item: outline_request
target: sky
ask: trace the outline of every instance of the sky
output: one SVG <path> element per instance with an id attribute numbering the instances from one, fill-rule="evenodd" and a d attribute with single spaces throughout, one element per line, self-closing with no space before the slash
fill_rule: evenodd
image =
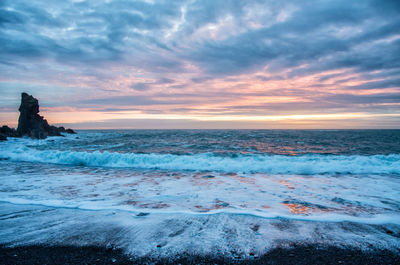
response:
<path id="1" fill-rule="evenodd" d="M 39 99 L 41 114 L 52 124 L 67 126 L 78 129 L 174 129 L 329 129 L 352 128 L 400 128 L 400 0 L 290 0 L 286 1 L 230 0 L 176 0 L 172 1 L 84 0 L 42 1 L 0 0 L 0 123 L 16 127 L 21 92 L 27 92 Z"/>

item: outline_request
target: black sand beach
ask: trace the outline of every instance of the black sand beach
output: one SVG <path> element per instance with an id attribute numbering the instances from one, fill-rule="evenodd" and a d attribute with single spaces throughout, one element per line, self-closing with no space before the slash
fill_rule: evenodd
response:
<path id="1" fill-rule="evenodd" d="M 317 245 L 299 246 L 294 246 L 291 248 L 278 248 L 274 249 L 263 256 L 245 260 L 235 259 L 229 259 L 218 256 L 199 256 L 183 255 L 178 257 L 167 259 L 138 258 L 125 255 L 121 250 L 104 248 L 93 246 L 81 247 L 67 246 L 24 246 L 12 248 L 4 246 L 0 247 L 0 263 L 3 264 L 296 264 L 300 265 L 305 264 L 400 264 L 400 254 L 387 250 L 382 250 L 372 249 L 368 251 L 362 251 L 358 249 L 344 248 Z"/>
<path id="2" fill-rule="evenodd" d="M 302 1 L 244 0 L 240 1 L 186 0 L 74 0 L 54 1 L 0 0 L 0 265 L 30 264 L 108 264 L 347 264 L 400 265 L 400 0 L 306 0 Z"/>

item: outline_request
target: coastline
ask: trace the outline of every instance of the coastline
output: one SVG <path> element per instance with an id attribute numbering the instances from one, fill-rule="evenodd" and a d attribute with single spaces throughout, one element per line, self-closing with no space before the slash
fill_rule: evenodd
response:
<path id="1" fill-rule="evenodd" d="M 258 131 L 250 134 L 239 132 L 145 132 L 130 131 L 122 133 L 116 132 L 108 134 L 99 132 L 81 133 L 79 137 L 71 136 L 43 140 L 13 139 L 3 143 L 0 155 L 2 169 L 0 203 L 0 264 L 273 264 L 400 264 L 400 242 L 399 203 L 397 199 L 400 149 L 381 134 L 373 133 L 370 137 L 377 140 L 374 146 L 365 148 L 347 139 L 345 132 L 333 141 L 324 133 L 279 133 L 273 135 Z M 270 145 L 252 148 L 252 139 L 263 139 L 269 136 Z M 313 139 L 316 134 L 319 140 L 328 142 L 325 149 L 318 151 L 320 143 Z M 289 151 L 278 147 L 283 138 Z M 342 149 L 335 151 L 330 147 L 340 143 Z M 217 146 L 210 144 L 215 138 L 221 143 Z M 246 142 L 237 151 L 236 144 Z M 263 155 L 270 147 L 272 155 Z M 297 155 L 291 156 L 286 153 L 292 150 Z M 396 133 L 390 140 L 400 137 Z"/>
<path id="2" fill-rule="evenodd" d="M 400 254 L 389 250 L 385 250 L 373 249 L 365 251 L 355 248 L 343 248 L 331 246 L 315 245 L 293 246 L 289 248 L 276 248 L 272 250 L 260 257 L 255 257 L 251 259 L 237 259 L 225 257 L 223 255 L 213 256 L 199 256 L 187 254 L 168 258 L 136 257 L 127 255 L 120 249 L 116 249 L 93 246 L 85 246 L 81 247 L 73 246 L 59 246 L 37 245 L 9 247 L 0 244 L 0 264 L 300 264 L 298 265 L 307 264 L 400 264 Z"/>

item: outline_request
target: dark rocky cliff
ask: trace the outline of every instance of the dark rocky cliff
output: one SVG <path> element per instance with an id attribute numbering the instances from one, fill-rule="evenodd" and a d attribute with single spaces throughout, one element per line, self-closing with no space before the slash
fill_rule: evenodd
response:
<path id="1" fill-rule="evenodd" d="M 26 93 L 22 93 L 21 98 L 21 104 L 19 108 L 20 114 L 18 122 L 18 126 L 17 130 L 4 126 L 0 128 L 0 140 L 4 140 L 8 137 L 17 137 L 28 136 L 35 139 L 43 139 L 49 136 L 62 136 L 61 133 L 76 133 L 71 129 L 66 129 L 63 127 L 58 127 L 49 125 L 47 121 L 44 117 L 39 115 L 39 104 L 38 100 L 31 95 L 29 95 Z"/>

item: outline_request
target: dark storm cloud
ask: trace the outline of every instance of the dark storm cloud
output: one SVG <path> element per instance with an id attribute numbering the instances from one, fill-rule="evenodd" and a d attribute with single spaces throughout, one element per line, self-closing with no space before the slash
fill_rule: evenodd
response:
<path id="1" fill-rule="evenodd" d="M 148 49 L 148 45 L 165 46 L 152 36 L 141 33 L 140 30 L 151 30 L 156 32 L 170 26 L 170 20 L 180 12 L 177 8 L 178 0 L 171 4 L 166 1 L 152 5 L 144 2 L 120 1 L 101 2 L 97 1 L 84 1 L 77 3 L 66 1 L 62 3 L 56 3 L 52 1 L 30 2 L 18 1 L 5 1 L 0 8 L 1 19 L 0 24 L 1 29 L 0 38 L 1 51 L 0 55 L 10 60 L 31 56 L 43 58 L 54 58 L 61 62 L 68 62 L 91 63 L 95 61 L 122 61 L 122 55 L 138 52 Z M 168 65 L 166 61 L 160 60 L 161 64 Z"/>
<path id="2" fill-rule="evenodd" d="M 400 14 L 398 1 L 302 1 L 301 5 L 295 1 L 286 1 L 278 4 L 271 1 L 155 1 L 151 3 L 140 1 L 88 1 L 55 3 L 51 1 L 30 2 L 9 0 L 3 2 L 0 7 L 1 45 L 1 57 L 11 62 L 14 58 L 33 57 L 53 57 L 62 62 L 68 61 L 85 62 L 91 64 L 95 61 L 110 61 L 138 65 L 149 69 L 153 67 L 179 71 L 182 70 L 179 61 L 184 58 L 201 67 L 208 73 L 228 75 L 251 71 L 258 67 L 270 64 L 276 67 L 293 67 L 303 64 L 310 64 L 310 72 L 317 65 L 327 69 L 346 67 L 355 67 L 363 71 L 386 68 L 399 68 L 400 46 L 399 40 L 385 41 L 374 44 L 369 43 L 400 34 Z M 238 33 L 219 40 L 203 39 L 191 40 L 190 35 L 200 28 L 218 22 L 228 16 L 232 16 L 235 24 L 243 29 Z M 271 12 L 259 21 L 261 27 L 255 28 L 248 27 L 244 18 L 248 10 L 261 7 Z M 185 8 L 185 22 L 176 29 L 178 36 L 187 36 L 186 38 L 169 40 L 163 37 L 183 15 L 183 8 Z M 283 21 L 277 20 L 277 15 L 288 10 L 291 5 L 295 7 L 293 12 Z M 345 36 L 340 35 L 340 29 L 355 30 Z M 127 54 L 133 59 L 129 61 L 123 60 Z M 161 55 L 162 51 L 167 52 L 168 56 Z"/>
<path id="3" fill-rule="evenodd" d="M 265 65 L 269 63 L 275 63 L 279 66 L 294 67 L 304 64 L 310 64 L 310 71 L 321 66 L 326 70 L 347 67 L 354 67 L 365 70 L 398 68 L 400 59 L 399 40 L 383 40 L 387 38 L 394 37 L 400 33 L 400 12 L 391 9 L 389 13 L 377 10 L 367 1 L 307 1 L 302 3 L 301 8 L 292 15 L 287 21 L 258 29 L 249 30 L 221 41 L 208 41 L 199 46 L 197 50 L 189 55 L 209 71 L 221 73 L 238 73 Z M 341 36 L 339 30 L 354 27 L 353 31 L 346 36 Z"/>

